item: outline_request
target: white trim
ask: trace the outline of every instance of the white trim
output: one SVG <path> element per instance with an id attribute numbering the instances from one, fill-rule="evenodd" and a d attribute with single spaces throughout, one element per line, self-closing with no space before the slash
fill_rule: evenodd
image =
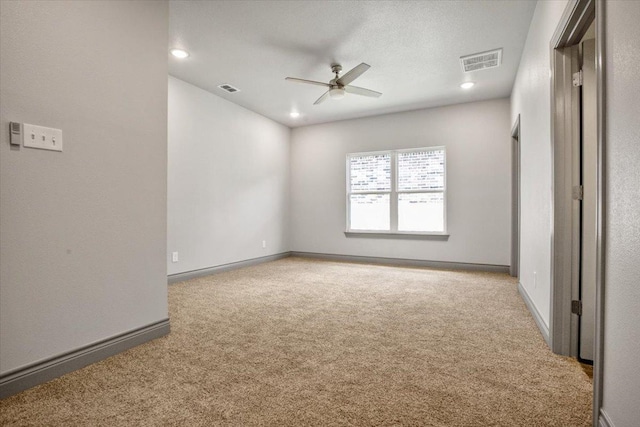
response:
<path id="1" fill-rule="evenodd" d="M 391 191 L 381 190 L 372 190 L 370 191 L 362 190 L 351 191 L 350 195 L 368 195 L 373 194 L 375 195 L 380 194 L 391 194 Z"/>
<path id="2" fill-rule="evenodd" d="M 394 232 L 378 231 L 372 231 L 365 230 L 361 231 L 344 231 L 345 236 L 350 237 L 381 237 L 414 238 L 420 239 L 421 238 L 427 239 L 442 240 L 448 240 L 450 235 L 446 233 L 436 233 L 408 232 L 402 232 L 398 231 Z"/>
<path id="3" fill-rule="evenodd" d="M 374 194 L 389 195 L 389 230 L 374 230 L 377 231 L 393 231 L 392 226 L 393 228 L 393 198 L 392 191 L 393 193 L 394 172 L 393 168 L 394 162 L 394 155 L 392 151 L 386 150 L 388 151 L 382 151 L 358 153 L 350 153 L 346 155 L 346 171 L 347 175 L 346 184 L 346 206 L 345 210 L 346 214 L 346 225 L 347 231 L 350 231 L 351 207 L 350 199 L 351 195 L 367 195 Z M 351 191 L 351 157 L 359 157 L 386 156 L 389 155 L 390 165 L 390 186 L 389 190 L 375 190 L 367 191 L 363 190 L 355 191 Z M 357 230 L 360 231 L 375 231 L 373 230 Z"/>
<path id="4" fill-rule="evenodd" d="M 351 157 L 356 157 L 360 156 L 365 157 L 365 156 L 382 155 L 390 154 L 393 150 L 378 150 L 380 151 L 362 152 L 349 153 L 346 155 L 347 159 L 347 160 Z"/>
<path id="5" fill-rule="evenodd" d="M 346 170 L 346 205 L 345 209 L 346 217 L 345 221 L 346 225 L 345 234 L 355 235 L 368 233 L 383 234 L 388 236 L 407 235 L 433 235 L 448 236 L 447 231 L 447 169 L 446 165 L 447 157 L 446 146 L 431 146 L 425 147 L 399 149 L 380 151 L 349 153 L 346 156 L 345 168 Z M 421 190 L 398 190 L 398 153 L 424 152 L 428 151 L 443 151 L 443 186 L 442 190 L 435 190 L 431 189 Z M 443 232 L 398 231 L 398 200 L 400 194 L 411 194 L 425 193 L 442 194 L 443 200 Z M 389 226 L 389 230 L 375 230 L 351 229 L 351 209 L 350 196 L 358 194 L 366 195 L 371 194 L 388 194 L 390 198 L 389 203 L 389 217 L 390 221 Z M 351 191 L 351 158 L 358 157 L 381 156 L 390 155 L 390 163 L 391 187 L 389 191 L 381 190 L 366 191 L 362 190 Z"/>
<path id="6" fill-rule="evenodd" d="M 398 177 L 398 152 L 391 152 L 391 178 L 390 213 L 390 233 L 398 233 L 398 217 L 399 193 L 397 189 Z"/>
<path id="7" fill-rule="evenodd" d="M 548 326 L 542 317 L 533 301 L 525 289 L 519 281 L 518 286 L 518 290 L 524 302 L 532 316 L 542 336 L 546 343 L 550 346 L 550 341 L 549 328 Z"/>

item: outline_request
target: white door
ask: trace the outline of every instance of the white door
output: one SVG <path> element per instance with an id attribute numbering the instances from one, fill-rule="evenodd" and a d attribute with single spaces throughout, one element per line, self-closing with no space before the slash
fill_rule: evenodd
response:
<path id="1" fill-rule="evenodd" d="M 582 313 L 580 319 L 580 336 L 579 355 L 581 359 L 593 361 L 594 357 L 596 282 L 596 235 L 597 230 L 596 213 L 597 181 L 597 121 L 596 98 L 595 47 L 595 39 L 589 39 L 582 42 L 582 71 L 583 75 L 582 94 L 582 103 L 581 174 L 583 190 L 581 225 L 581 250 L 580 297 L 582 304 Z"/>

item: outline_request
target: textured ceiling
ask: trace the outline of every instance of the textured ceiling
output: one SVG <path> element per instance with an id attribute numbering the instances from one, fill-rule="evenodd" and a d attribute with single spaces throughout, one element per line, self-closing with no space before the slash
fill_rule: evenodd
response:
<path id="1" fill-rule="evenodd" d="M 535 5 L 534 1 L 500 1 L 171 1 L 170 6 L 170 48 L 177 47 L 190 51 L 191 56 L 184 61 L 170 57 L 170 74 L 290 127 L 508 96 L 511 90 Z M 372 67 L 352 84 L 384 93 L 379 99 L 347 94 L 342 100 L 328 99 L 320 105 L 312 104 L 324 91 L 323 87 L 284 81 L 287 76 L 328 82 L 333 76 L 329 67 L 332 62 L 341 63 L 345 72 L 364 61 Z M 464 74 L 458 57 L 503 47 L 502 67 Z M 240 89 L 239 93 L 229 94 L 216 87 L 224 82 Z M 458 84 L 468 80 L 477 82 L 471 90 L 462 90 Z M 290 111 L 297 111 L 302 115 L 296 120 L 289 116 Z"/>

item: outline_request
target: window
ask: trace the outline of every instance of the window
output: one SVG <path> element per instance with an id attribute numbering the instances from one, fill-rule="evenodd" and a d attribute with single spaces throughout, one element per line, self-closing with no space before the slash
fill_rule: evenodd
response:
<path id="1" fill-rule="evenodd" d="M 358 232 L 402 233 L 411 234 L 444 234 L 446 230 L 445 208 L 446 202 L 445 147 L 430 147 L 417 149 L 381 152 L 348 154 L 347 159 L 347 231 Z"/>

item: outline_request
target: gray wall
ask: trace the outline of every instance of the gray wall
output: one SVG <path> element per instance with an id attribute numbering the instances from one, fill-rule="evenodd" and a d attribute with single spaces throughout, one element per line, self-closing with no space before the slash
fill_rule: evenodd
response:
<path id="1" fill-rule="evenodd" d="M 2 2 L 0 9 L 0 255 L 0 370 L 1 374 L 167 318 L 166 255 L 166 159 L 168 5 L 163 2 L 106 2 L 94 1 L 60 2 Z M 63 129 L 64 153 L 31 149 L 10 149 L 8 138 L 8 121 L 17 121 Z"/>
<path id="2" fill-rule="evenodd" d="M 510 264 L 510 144 L 509 99 L 493 100 L 344 121 L 298 128 L 292 131 L 292 155 L 291 206 L 292 250 L 307 252 L 502 265 Z M 447 220 L 450 237 L 448 241 L 383 238 L 345 237 L 346 219 L 345 189 L 346 185 L 345 157 L 346 153 L 442 145 L 447 148 Z"/>
<path id="3" fill-rule="evenodd" d="M 176 78 L 169 77 L 169 88 L 168 257 L 168 274 L 191 271 L 289 251 L 288 232 L 289 204 L 289 174 L 290 130 L 286 127 Z M 179 254 L 179 263 L 173 263 L 170 254 L 176 250 Z M 266 249 L 261 245 L 266 240 Z"/>
<path id="4" fill-rule="evenodd" d="M 636 427 L 640 421 L 640 327 L 640 198 L 640 126 L 637 121 L 640 110 L 640 85 L 638 81 L 637 66 L 640 62 L 640 2 L 606 1 L 606 8 L 606 110 L 606 219 L 605 316 L 603 408 L 616 427 Z"/>
<path id="5" fill-rule="evenodd" d="M 511 97 L 511 122 L 514 123 L 520 113 L 521 149 L 521 225 L 520 281 L 548 328 L 550 316 L 551 278 L 551 182 L 552 178 L 551 135 L 550 42 L 568 1 L 538 2 L 530 27 Z"/>
<path id="6" fill-rule="evenodd" d="M 640 416 L 640 406 L 636 405 L 640 398 L 640 366 L 637 361 L 640 350 L 640 290 L 638 285 L 640 252 L 640 165 L 640 127 L 637 120 L 640 102 L 636 69 L 629 64 L 640 64 L 640 29 L 637 24 L 640 19 L 640 2 L 606 1 L 606 65 L 606 173 L 605 314 L 603 409 L 615 427 L 636 427 Z M 521 282 L 548 323 L 550 296 L 550 184 L 551 179 L 549 45 L 567 2 L 543 2 L 538 2 L 512 94 L 512 121 L 521 113 L 521 138 L 523 159 L 522 172 L 522 229 Z M 532 272 L 538 270 L 537 287 L 533 283 Z"/>

